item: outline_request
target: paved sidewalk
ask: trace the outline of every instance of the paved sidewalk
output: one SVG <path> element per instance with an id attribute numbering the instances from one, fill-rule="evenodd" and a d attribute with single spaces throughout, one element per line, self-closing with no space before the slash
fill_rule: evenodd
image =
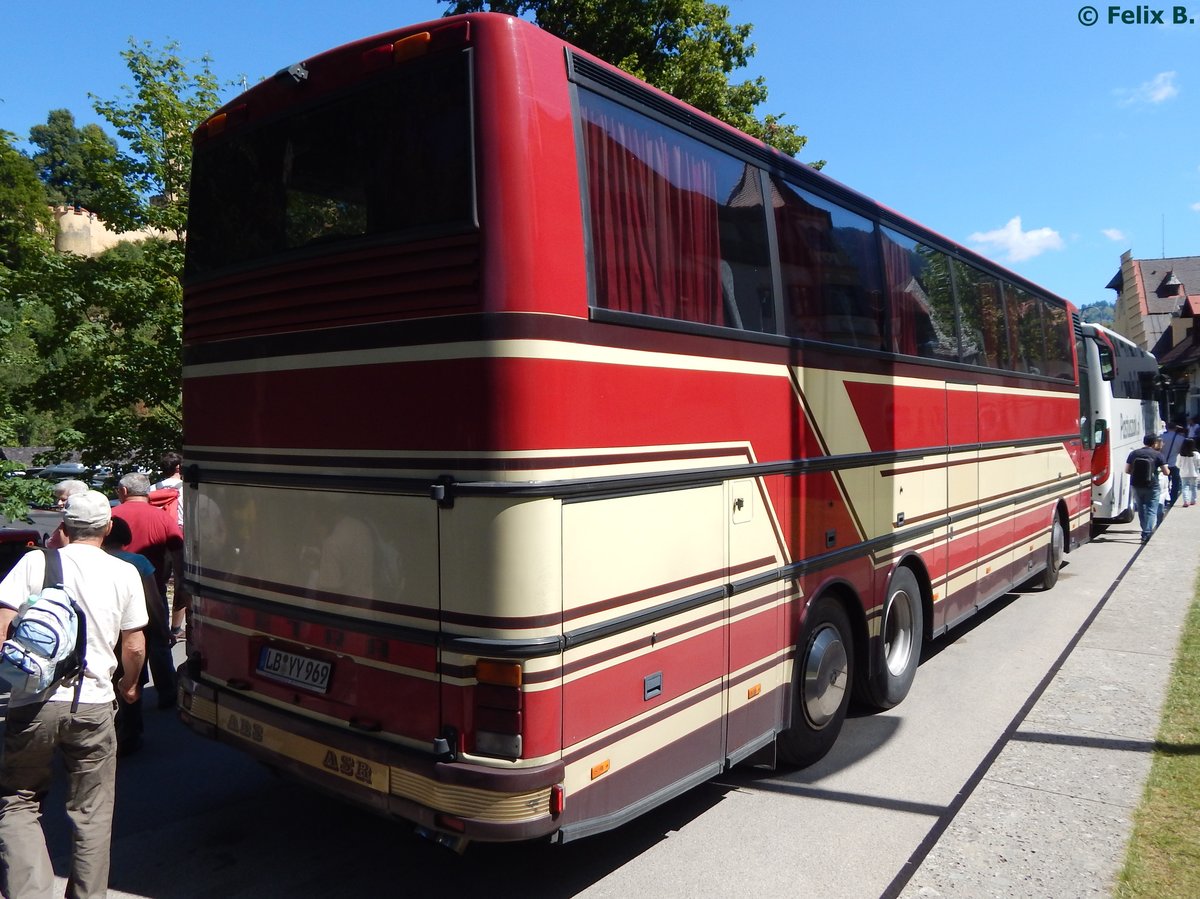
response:
<path id="1" fill-rule="evenodd" d="M 1200 507 L 1173 509 L 1150 542 L 1141 548 L 1032 708 L 1014 722 L 1016 728 L 900 895 L 906 897 L 1066 897 L 1111 895 L 1150 767 L 1164 699 L 1184 618 L 1192 600 L 1200 557 Z"/>

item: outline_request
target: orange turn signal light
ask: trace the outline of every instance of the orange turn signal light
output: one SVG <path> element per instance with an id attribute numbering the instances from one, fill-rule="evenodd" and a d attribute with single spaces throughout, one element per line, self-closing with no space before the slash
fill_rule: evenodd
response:
<path id="1" fill-rule="evenodd" d="M 428 51 L 432 35 L 428 32 L 421 32 L 403 38 L 395 42 L 393 46 L 393 60 L 398 63 L 424 55 Z"/>
<path id="2" fill-rule="evenodd" d="M 520 663 L 481 659 L 476 662 L 475 670 L 476 680 L 481 683 L 492 684 L 501 686 L 520 687 L 522 682 L 522 668 Z"/>

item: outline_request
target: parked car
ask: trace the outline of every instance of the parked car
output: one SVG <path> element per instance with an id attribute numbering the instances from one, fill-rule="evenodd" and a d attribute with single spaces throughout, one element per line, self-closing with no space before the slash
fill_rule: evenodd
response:
<path id="1" fill-rule="evenodd" d="M 108 466 L 98 466 L 94 471 L 91 477 L 90 484 L 94 490 L 104 491 L 113 487 L 115 483 L 115 476 L 112 467 Z"/>
<path id="2" fill-rule="evenodd" d="M 74 479 L 86 481 L 90 478 L 92 473 L 91 469 L 79 462 L 61 462 L 42 469 L 36 476 L 46 480 L 59 481 L 66 479 Z"/>
<path id="3" fill-rule="evenodd" d="M 33 529 L 13 527 L 1 527 L 0 532 L 0 580 L 8 573 L 25 552 L 32 548 L 42 545 L 42 538 L 38 531 Z"/>

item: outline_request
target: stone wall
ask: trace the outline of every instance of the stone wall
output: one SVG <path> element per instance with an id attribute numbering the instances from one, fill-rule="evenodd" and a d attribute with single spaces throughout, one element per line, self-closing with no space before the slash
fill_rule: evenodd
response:
<path id="1" fill-rule="evenodd" d="M 132 232 L 116 232 L 109 230 L 95 214 L 76 206 L 58 206 L 53 209 L 58 226 L 55 238 L 55 250 L 61 253 L 67 252 L 86 257 L 98 255 L 125 241 L 139 241 L 160 234 L 149 229 Z"/>

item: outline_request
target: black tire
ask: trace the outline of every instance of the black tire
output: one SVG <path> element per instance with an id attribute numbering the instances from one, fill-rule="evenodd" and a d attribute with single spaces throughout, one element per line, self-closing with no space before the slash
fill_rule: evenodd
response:
<path id="1" fill-rule="evenodd" d="M 877 654 L 873 671 L 856 681 L 856 697 L 865 704 L 879 710 L 889 709 L 899 704 L 906 696 L 912 685 L 920 659 L 924 629 L 922 596 L 917 578 L 909 568 L 901 567 L 895 570 L 890 583 L 882 614 L 879 638 L 872 643 Z"/>
<path id="2" fill-rule="evenodd" d="M 803 639 L 798 646 L 792 684 L 792 719 L 790 728 L 778 735 L 777 744 L 779 757 L 789 765 L 804 767 L 816 763 L 832 748 L 842 727 L 851 696 L 851 680 L 854 667 L 852 634 L 846 613 L 838 603 L 827 597 L 816 601 L 807 611 Z"/>
<path id="3" fill-rule="evenodd" d="M 1058 580 L 1065 550 L 1065 535 L 1060 518 L 1056 514 L 1051 528 L 1050 541 L 1047 551 L 1046 566 L 1041 575 L 1036 578 L 1034 584 L 1044 590 L 1049 590 L 1054 587 Z"/>

